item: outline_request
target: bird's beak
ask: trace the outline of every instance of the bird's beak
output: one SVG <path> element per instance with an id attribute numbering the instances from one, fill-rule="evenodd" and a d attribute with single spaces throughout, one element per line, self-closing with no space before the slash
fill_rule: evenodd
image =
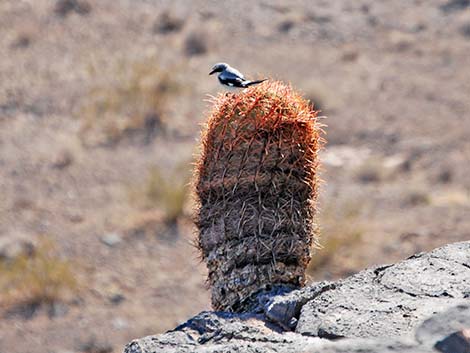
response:
<path id="1" fill-rule="evenodd" d="M 214 74 L 216 71 L 214 68 L 209 74 L 210 75 Z"/>

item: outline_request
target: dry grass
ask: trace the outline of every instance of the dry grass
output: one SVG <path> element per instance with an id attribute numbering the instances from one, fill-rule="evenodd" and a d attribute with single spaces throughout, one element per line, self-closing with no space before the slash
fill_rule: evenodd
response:
<path id="1" fill-rule="evenodd" d="M 437 191 L 432 194 L 429 198 L 430 203 L 435 206 L 459 206 L 464 207 L 470 205 L 470 189 L 455 189 L 445 188 L 447 189 Z"/>
<path id="2" fill-rule="evenodd" d="M 373 156 L 364 161 L 363 163 L 354 170 L 355 178 L 362 183 L 378 183 L 384 181 L 389 175 L 389 171 L 384 165 L 383 161 L 378 157 Z"/>
<path id="3" fill-rule="evenodd" d="M 120 65 L 116 72 L 115 80 L 112 84 L 93 87 L 85 99 L 79 112 L 79 117 L 83 122 L 80 134 L 86 144 L 97 145 L 104 145 L 116 143 L 127 137 L 134 141 L 149 143 L 158 133 L 166 131 L 168 110 L 170 99 L 180 91 L 180 84 L 168 70 L 162 70 L 156 59 L 153 58 L 134 63 Z"/>
<path id="4" fill-rule="evenodd" d="M 183 18 L 177 16 L 171 12 L 165 11 L 159 17 L 154 24 L 153 28 L 153 32 L 157 34 L 162 34 L 166 35 L 172 33 L 179 32 L 183 27 L 185 22 Z"/>
<path id="5" fill-rule="evenodd" d="M 308 275 L 314 275 L 326 268 L 331 269 L 344 259 L 337 256 L 345 249 L 352 248 L 358 245 L 361 241 L 363 230 L 363 225 L 360 219 L 360 208 L 356 202 L 351 200 L 343 202 L 334 202 L 326 206 L 320 213 L 318 217 L 320 225 L 320 247 L 315 249 L 307 269 Z"/>
<path id="6" fill-rule="evenodd" d="M 22 304 L 28 305 L 51 304 L 64 300 L 67 296 L 77 290 L 78 284 L 72 269 L 72 264 L 68 261 L 59 257 L 54 243 L 49 239 L 43 238 L 32 254 L 23 254 L 19 255 L 11 261 L 0 262 L 0 304 L 8 306 Z"/>
<path id="7" fill-rule="evenodd" d="M 146 186 L 146 192 L 147 198 L 151 203 L 160 208 L 162 208 L 165 213 L 165 218 L 168 223 L 173 223 L 183 214 L 185 201 L 187 196 L 187 185 L 188 181 L 187 178 L 180 178 L 179 174 L 173 175 L 166 177 L 157 169 L 153 169 L 150 173 Z"/>
<path id="8" fill-rule="evenodd" d="M 331 89 L 324 83 L 320 81 L 315 81 L 309 80 L 302 83 L 302 90 L 305 96 L 314 106 L 315 110 L 319 110 L 324 114 L 335 112 L 340 104 L 337 97 L 336 93 L 331 91 Z"/>
<path id="9" fill-rule="evenodd" d="M 415 187 L 410 187 L 407 191 L 407 193 L 404 200 L 404 205 L 407 206 L 411 206 L 411 207 L 423 205 L 429 205 L 431 202 L 431 195 L 430 195 L 428 190 L 427 190 L 422 186 L 413 186 Z"/>
<path id="10" fill-rule="evenodd" d="M 202 31 L 198 30 L 199 31 L 194 31 L 189 34 L 184 41 L 184 52 L 188 57 L 197 56 L 205 54 L 209 51 L 208 34 Z"/>
<path id="11" fill-rule="evenodd" d="M 159 209 L 163 214 L 163 219 L 166 224 L 174 224 L 179 218 L 185 214 L 185 208 L 189 192 L 190 162 L 179 163 L 179 164 L 172 168 L 166 173 L 160 168 L 155 167 L 151 169 L 143 185 L 136 187 L 131 190 L 131 199 L 135 202 L 147 209 Z"/>

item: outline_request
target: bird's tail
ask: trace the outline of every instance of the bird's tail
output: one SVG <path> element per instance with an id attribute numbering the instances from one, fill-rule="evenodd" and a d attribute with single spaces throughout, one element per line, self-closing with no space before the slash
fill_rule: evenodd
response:
<path id="1" fill-rule="evenodd" d="M 253 85 L 259 84 L 267 80 L 268 79 L 261 79 L 263 80 L 259 80 L 249 81 L 245 83 L 245 87 L 247 87 Z"/>

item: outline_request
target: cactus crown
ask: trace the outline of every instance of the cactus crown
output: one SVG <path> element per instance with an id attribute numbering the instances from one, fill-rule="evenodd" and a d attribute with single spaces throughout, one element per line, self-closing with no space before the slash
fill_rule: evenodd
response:
<path id="1" fill-rule="evenodd" d="M 313 219 L 318 187 L 318 152 L 322 142 L 320 126 L 317 121 L 317 115 L 312 106 L 289 86 L 280 82 L 270 81 L 244 90 L 237 94 L 220 94 L 213 99 L 213 108 L 202 136 L 202 155 L 196 167 L 196 192 L 199 205 L 196 220 L 199 232 L 197 243 L 203 259 L 207 262 L 214 309 L 242 311 L 244 301 L 258 291 L 276 285 L 286 285 L 296 287 L 304 284 L 306 267 L 310 258 L 310 249 L 316 228 Z"/>

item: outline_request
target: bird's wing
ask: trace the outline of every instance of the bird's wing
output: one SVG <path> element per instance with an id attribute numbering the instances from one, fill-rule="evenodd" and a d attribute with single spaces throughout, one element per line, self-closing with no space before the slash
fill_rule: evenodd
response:
<path id="1" fill-rule="evenodd" d="M 241 72 L 234 68 L 229 66 L 226 70 L 223 70 L 226 72 L 230 74 L 232 74 L 242 79 L 243 80 L 245 80 L 245 78 L 243 74 Z"/>
<path id="2" fill-rule="evenodd" d="M 221 83 L 232 87 L 244 87 L 245 81 L 242 75 L 241 77 L 233 72 L 231 71 L 233 70 L 237 70 L 233 69 L 231 70 L 225 70 L 218 75 L 218 78 Z"/>

